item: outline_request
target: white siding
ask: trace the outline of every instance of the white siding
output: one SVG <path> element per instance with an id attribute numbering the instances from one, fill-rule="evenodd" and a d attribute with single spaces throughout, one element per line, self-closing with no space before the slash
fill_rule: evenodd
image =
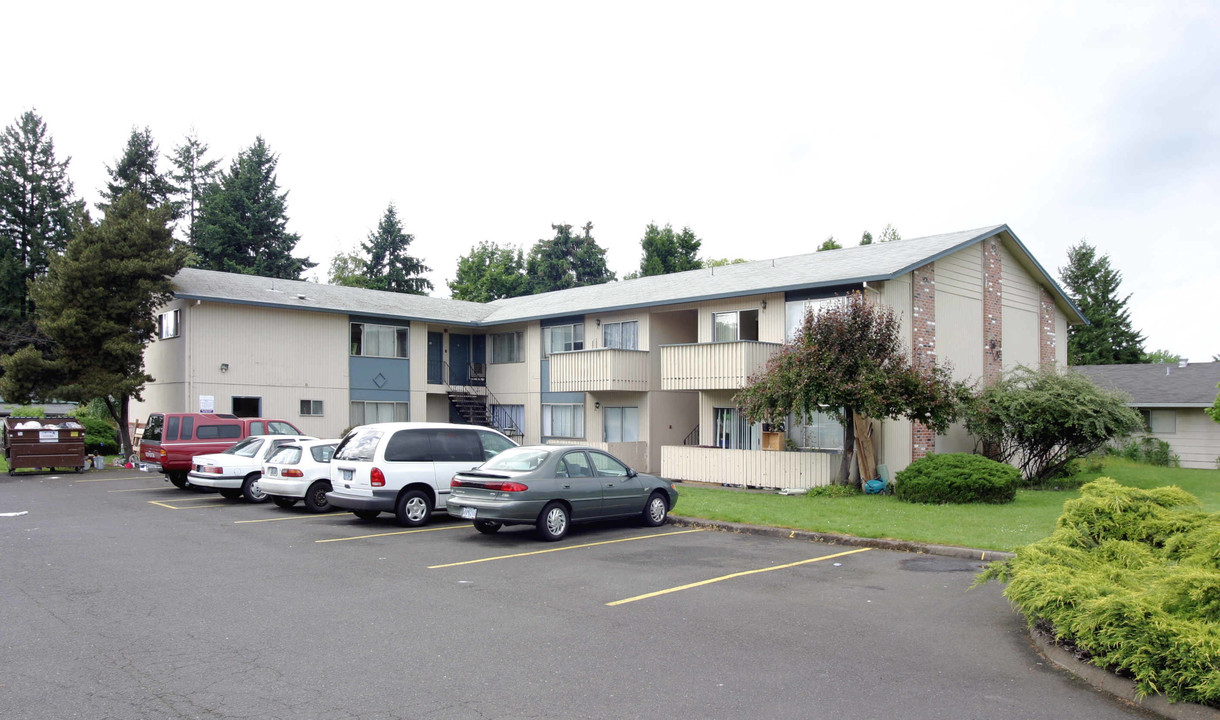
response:
<path id="1" fill-rule="evenodd" d="M 1152 433 L 1151 436 L 1169 443 L 1173 452 L 1179 456 L 1182 468 L 1217 469 L 1217 460 L 1220 456 L 1220 423 L 1215 422 L 1200 408 L 1178 408 L 1176 412 L 1175 433 Z"/>

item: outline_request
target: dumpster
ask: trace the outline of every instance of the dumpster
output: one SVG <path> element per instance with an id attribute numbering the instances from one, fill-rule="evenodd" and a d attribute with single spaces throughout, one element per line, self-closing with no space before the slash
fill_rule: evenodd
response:
<path id="1" fill-rule="evenodd" d="M 18 418 L 10 417 L 5 419 L 3 430 L 4 436 L 4 451 L 11 476 L 17 468 L 71 469 L 80 473 L 85 464 L 84 455 L 85 428 L 74 418 Z"/>

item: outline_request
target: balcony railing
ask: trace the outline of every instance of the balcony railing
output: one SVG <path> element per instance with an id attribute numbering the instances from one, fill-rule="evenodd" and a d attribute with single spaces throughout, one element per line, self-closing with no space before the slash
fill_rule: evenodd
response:
<path id="1" fill-rule="evenodd" d="M 738 389 L 746 385 L 752 375 L 764 368 L 766 363 L 782 346 L 777 343 L 749 341 L 671 345 L 661 346 L 661 390 L 697 390 Z"/>
<path id="2" fill-rule="evenodd" d="M 550 355 L 550 390 L 559 392 L 640 391 L 649 391 L 649 351 L 601 348 L 596 349 L 554 353 Z"/>

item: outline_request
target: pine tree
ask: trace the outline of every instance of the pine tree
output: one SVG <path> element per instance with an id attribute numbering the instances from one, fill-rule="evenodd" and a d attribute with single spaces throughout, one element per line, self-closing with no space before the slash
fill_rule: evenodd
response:
<path id="1" fill-rule="evenodd" d="M 659 228 L 651 222 L 647 227 L 641 242 L 643 253 L 640 269 L 636 277 L 666 274 L 699 268 L 701 264 L 697 256 L 702 242 L 689 227 L 685 227 L 678 233 L 674 232 L 672 226 L 668 224 L 663 228 Z"/>
<path id="2" fill-rule="evenodd" d="M 276 174 L 277 156 L 273 154 L 260 135 L 250 147 L 240 152 L 210 191 L 205 194 L 200 208 L 194 252 L 196 265 L 200 268 L 286 279 L 299 279 L 302 272 L 317 265 L 308 259 L 295 258 L 291 253 L 299 241 L 299 235 L 287 231 L 286 192 L 279 192 Z"/>
<path id="3" fill-rule="evenodd" d="M 862 234 L 859 244 L 861 246 L 869 245 L 873 243 L 873 238 L 872 233 L 866 230 Z"/>
<path id="4" fill-rule="evenodd" d="M 407 254 L 408 247 L 414 239 L 414 235 L 405 233 L 394 204 L 390 202 L 375 232 L 369 232 L 367 241 L 361 245 L 368 257 L 365 269 L 365 276 L 370 282 L 372 288 L 410 294 L 425 295 L 433 289 L 433 283 L 422 275 L 432 270 L 417 258 Z"/>
<path id="5" fill-rule="evenodd" d="M 170 176 L 174 184 L 174 191 L 176 214 L 186 221 L 186 241 L 188 245 L 194 246 L 196 239 L 198 215 L 202 197 L 215 180 L 218 172 L 219 159 L 205 159 L 209 147 L 199 140 L 193 128 L 181 144 L 175 147 L 170 157 L 171 162 L 175 169 Z"/>
<path id="6" fill-rule="evenodd" d="M 143 130 L 133 127 L 123 154 L 116 161 L 114 167 L 106 166 L 110 179 L 106 187 L 101 193 L 104 201 L 96 205 L 105 212 L 121 195 L 134 190 L 150 208 L 170 203 L 175 188 L 168 178 L 157 169 L 159 158 L 159 149 L 152 136 L 150 129 L 146 126 Z"/>
<path id="7" fill-rule="evenodd" d="M 42 119 L 32 110 L 24 113 L 0 135 L 0 325 L 19 334 L 29 335 L 33 306 L 28 297 L 28 283 L 46 274 L 50 259 L 65 248 L 84 209 L 84 203 L 73 198 L 74 187 L 66 172 L 70 159 L 56 160 L 53 141 Z"/>
<path id="8" fill-rule="evenodd" d="M 1068 356 L 1070 365 L 1117 364 L 1139 364 L 1143 357 L 1143 336 L 1132 328 L 1127 304 L 1131 296 L 1118 297 L 1121 274 L 1111 267 L 1108 255 L 1098 256 L 1093 246 L 1082 240 L 1068 249 L 1068 266 L 1059 269 L 1060 277 L 1073 301 L 1089 323 L 1068 327 Z"/>
<path id="9" fill-rule="evenodd" d="M 503 298 L 515 297 L 531 294 L 531 285 L 525 273 L 525 261 L 521 250 L 508 246 L 501 247 L 487 240 L 472 249 L 468 255 L 459 257 L 455 279 L 447 283 L 453 299 L 484 303 Z"/>
<path id="10" fill-rule="evenodd" d="M 539 240 L 530 251 L 526 269 L 531 283 L 532 294 L 604 283 L 615 279 L 615 275 L 607 268 L 605 260 L 605 249 L 599 246 L 591 234 L 592 223 L 588 223 L 582 228 L 584 235 L 574 236 L 570 225 L 551 225 L 556 233 L 554 238 L 547 240 Z"/>
<path id="11" fill-rule="evenodd" d="M 37 305 L 39 327 L 55 340 L 64 384 L 53 391 L 56 397 L 79 400 L 102 398 L 123 435 L 124 454 L 131 454 L 131 442 L 127 434 L 130 399 L 140 399 L 143 386 L 154 379 L 144 371 L 143 354 L 157 327 L 154 311 L 171 298 L 171 279 L 183 265 L 181 255 L 175 251 L 171 229 L 172 211 L 167 203 L 150 209 L 141 193 L 131 191 L 114 200 L 100 225 L 87 224 L 69 243 L 63 255 L 52 258 L 48 274 L 33 285 L 32 292 Z"/>

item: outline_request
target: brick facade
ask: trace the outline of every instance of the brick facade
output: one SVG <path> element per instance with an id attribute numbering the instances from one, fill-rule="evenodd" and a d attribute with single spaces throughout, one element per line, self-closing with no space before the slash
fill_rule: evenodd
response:
<path id="1" fill-rule="evenodd" d="M 983 296 L 984 382 L 990 384 L 998 380 L 1002 373 L 1003 312 L 1002 301 L 1002 262 L 999 239 L 993 236 L 982 243 L 982 256 L 984 289 Z"/>
<path id="2" fill-rule="evenodd" d="M 923 366 L 930 366 L 936 362 L 936 312 L 935 301 L 936 295 L 934 262 L 913 270 L 912 299 L 912 351 L 915 364 Z M 918 422 L 912 422 L 912 431 L 911 460 L 917 460 L 935 450 L 935 434 L 933 430 Z"/>
<path id="3" fill-rule="evenodd" d="M 1056 330 L 1055 307 L 1054 302 L 1050 294 L 1046 289 L 1042 287 L 1040 301 L 1039 363 L 1041 367 L 1052 367 L 1056 360 Z"/>

